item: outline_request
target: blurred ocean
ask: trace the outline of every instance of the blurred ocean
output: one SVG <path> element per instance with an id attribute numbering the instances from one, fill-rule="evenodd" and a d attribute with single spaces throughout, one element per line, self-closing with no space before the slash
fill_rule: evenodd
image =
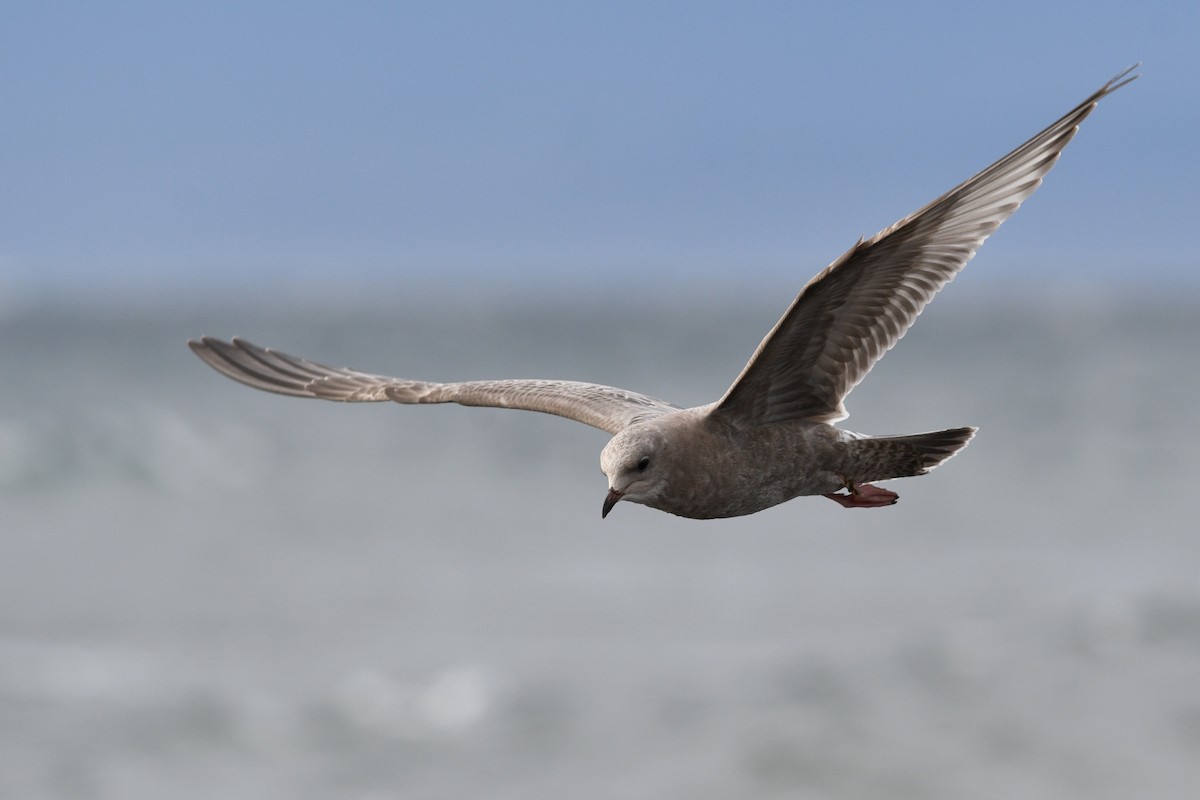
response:
<path id="1" fill-rule="evenodd" d="M 623 503 L 602 523 L 601 432 L 552 417 L 457 407 L 346 406 L 260 394 L 218 376 L 186 350 L 188 336 L 233 334 L 328 363 L 417 378 L 554 377 L 613 383 L 690 406 L 717 398 L 786 304 L 676 302 L 617 307 L 415 300 L 316 309 L 6 310 L 0 324 L 0 798 L 349 799 L 768 798 L 1193 798 L 1200 783 L 1200 441 L 1200 302 L 1057 296 L 999 301 L 940 300 L 851 396 L 848 428 L 882 435 L 979 424 L 972 446 L 933 475 L 888 484 L 902 495 L 896 508 L 849 512 L 821 498 L 801 499 L 746 519 L 695 523 Z"/>

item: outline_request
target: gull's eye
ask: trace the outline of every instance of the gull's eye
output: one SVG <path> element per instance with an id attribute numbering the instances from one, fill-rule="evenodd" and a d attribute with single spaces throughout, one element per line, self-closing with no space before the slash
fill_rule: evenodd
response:
<path id="1" fill-rule="evenodd" d="M 636 463 L 636 468 L 638 472 L 644 472 L 648 467 L 650 463 L 650 459 L 648 456 L 644 456 Z"/>

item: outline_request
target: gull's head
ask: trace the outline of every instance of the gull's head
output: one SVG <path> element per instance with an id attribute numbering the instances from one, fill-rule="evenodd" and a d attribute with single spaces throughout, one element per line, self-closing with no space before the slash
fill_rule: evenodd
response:
<path id="1" fill-rule="evenodd" d="M 606 446 L 601 454 L 601 469 L 608 478 L 608 492 L 602 508 L 602 517 L 606 517 L 618 501 L 624 500 L 642 504 L 650 504 L 665 492 L 667 468 L 665 463 L 666 449 L 665 437 L 652 425 L 644 423 L 633 425 L 619 432 Z"/>

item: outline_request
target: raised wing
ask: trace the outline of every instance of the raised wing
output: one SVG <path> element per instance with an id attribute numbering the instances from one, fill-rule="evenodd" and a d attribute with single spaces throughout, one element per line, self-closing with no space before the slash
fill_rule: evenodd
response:
<path id="1" fill-rule="evenodd" d="M 865 376 L 879 358 L 900 339 L 933 296 L 963 268 L 986 238 L 1036 190 L 1082 122 L 1103 97 L 1135 79 L 1134 66 L 1119 74 L 1060 119 L 998 161 L 913 214 L 866 240 L 862 240 L 808 283 L 761 344 L 713 412 L 743 426 L 798 419 L 832 422 L 846 417 L 843 399 Z"/>
<path id="2" fill-rule="evenodd" d="M 678 410 L 674 405 L 639 394 L 612 387 L 581 382 L 542 380 L 503 380 L 438 383 L 407 380 L 371 374 L 345 368 L 334 368 L 258 346 L 237 338 L 228 342 L 207 336 L 188 342 L 191 349 L 210 366 L 230 378 L 257 389 L 286 395 L 344 402 L 377 402 L 389 400 L 404 404 L 447 403 L 528 410 L 562 416 L 614 434 L 634 422 Z"/>

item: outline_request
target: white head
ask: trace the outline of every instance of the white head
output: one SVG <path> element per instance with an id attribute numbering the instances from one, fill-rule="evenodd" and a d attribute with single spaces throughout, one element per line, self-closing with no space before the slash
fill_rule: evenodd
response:
<path id="1" fill-rule="evenodd" d="M 608 478 L 609 490 L 602 508 L 602 517 L 606 517 L 616 503 L 621 500 L 650 505 L 666 490 L 666 440 L 662 433 L 650 424 L 642 423 L 633 425 L 621 431 L 608 442 L 601 454 L 601 468 Z"/>

